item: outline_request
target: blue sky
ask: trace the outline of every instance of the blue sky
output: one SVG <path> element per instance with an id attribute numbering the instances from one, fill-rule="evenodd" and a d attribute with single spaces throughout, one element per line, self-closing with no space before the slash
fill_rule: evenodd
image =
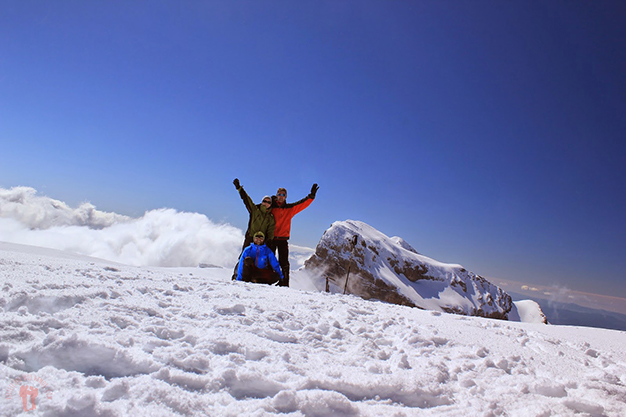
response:
<path id="1" fill-rule="evenodd" d="M 626 117 L 626 27 L 626 7 L 622 1 L 155 1 L 55 1 L 5 0 L 0 3 L 0 187 L 25 185 L 72 205 L 88 200 L 100 209 L 139 217 L 146 210 L 164 207 L 203 213 L 213 220 L 245 228 L 248 216 L 231 182 L 237 176 L 255 200 L 286 186 L 290 202 L 305 196 L 314 182 L 321 186 L 316 202 L 293 220 L 292 243 L 313 247 L 334 220 L 363 220 L 389 236 L 400 235 L 422 253 L 441 261 L 459 263 L 481 275 L 626 297 Z"/>

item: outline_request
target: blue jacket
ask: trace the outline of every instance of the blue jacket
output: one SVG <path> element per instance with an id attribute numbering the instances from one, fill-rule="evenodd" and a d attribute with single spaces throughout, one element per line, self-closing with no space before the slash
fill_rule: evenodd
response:
<path id="1" fill-rule="evenodd" d="M 252 258 L 256 267 L 260 269 L 266 268 L 270 265 L 279 275 L 282 281 L 284 277 L 277 259 L 274 254 L 265 244 L 259 246 L 253 243 L 245 249 L 241 255 L 237 273 L 237 280 L 242 281 L 243 265 L 243 260 L 248 257 Z"/>

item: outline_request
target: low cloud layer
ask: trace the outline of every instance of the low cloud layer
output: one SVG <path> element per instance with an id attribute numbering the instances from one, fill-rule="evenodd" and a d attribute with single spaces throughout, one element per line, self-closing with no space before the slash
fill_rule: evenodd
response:
<path id="1" fill-rule="evenodd" d="M 216 224 L 204 215 L 197 213 L 178 212 L 172 208 L 147 211 L 140 219 L 97 210 L 92 204 L 85 203 L 74 209 L 63 202 L 43 196 L 38 196 L 35 189 L 27 187 L 15 187 L 10 189 L 0 188 L 0 241 L 38 246 L 68 251 L 136 266 L 166 266 L 170 267 L 197 266 L 202 263 L 232 268 L 238 257 L 243 239 L 243 231 L 228 224 Z"/>

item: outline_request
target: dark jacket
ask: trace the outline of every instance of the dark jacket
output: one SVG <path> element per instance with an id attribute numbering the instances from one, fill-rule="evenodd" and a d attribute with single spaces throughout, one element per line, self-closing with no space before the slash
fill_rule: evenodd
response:
<path id="1" fill-rule="evenodd" d="M 260 231 L 264 233 L 266 242 L 270 241 L 274 239 L 275 225 L 275 220 L 271 208 L 266 210 L 261 204 L 255 205 L 242 186 L 238 190 L 241 197 L 250 215 L 246 236 L 250 238 L 256 233 Z"/>

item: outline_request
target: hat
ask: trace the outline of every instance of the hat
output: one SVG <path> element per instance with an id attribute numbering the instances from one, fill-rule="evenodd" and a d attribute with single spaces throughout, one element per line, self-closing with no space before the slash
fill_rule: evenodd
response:
<path id="1" fill-rule="evenodd" d="M 271 205 L 272 198 L 268 195 L 267 195 L 263 197 L 262 201 L 269 200 Z"/>
<path id="2" fill-rule="evenodd" d="M 255 239 L 256 237 L 260 237 L 264 239 L 264 233 L 260 231 L 259 231 L 254 234 Z"/>

